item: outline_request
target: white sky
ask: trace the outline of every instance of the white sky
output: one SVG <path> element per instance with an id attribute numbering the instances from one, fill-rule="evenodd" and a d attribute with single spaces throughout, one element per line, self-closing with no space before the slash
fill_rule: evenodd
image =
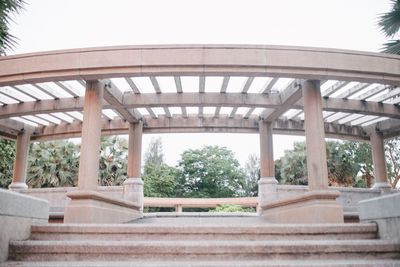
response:
<path id="1" fill-rule="evenodd" d="M 377 51 L 386 40 L 377 27 L 377 16 L 389 10 L 391 5 L 389 0 L 252 0 L 241 1 L 227 0 L 203 0 L 199 1 L 179 0 L 148 0 L 144 1 L 130 0 L 27 0 L 27 4 L 24 12 L 15 18 L 16 24 L 11 25 L 11 33 L 19 38 L 19 46 L 8 54 L 88 47 L 122 45 L 161 44 L 264 44 L 324 47 L 371 51 Z M 234 151 L 239 160 L 243 165 L 250 153 L 259 153 L 258 135 L 236 134 L 161 134 L 167 163 L 174 165 L 183 151 L 188 148 L 198 148 L 204 145 L 217 145 L 226 146 Z M 294 140 L 305 140 L 301 137 L 283 136 L 274 135 L 274 150 L 275 158 L 282 156 L 285 149 L 290 149 Z M 156 135 L 145 135 L 143 139 L 143 152 L 145 151 L 151 138 Z"/>

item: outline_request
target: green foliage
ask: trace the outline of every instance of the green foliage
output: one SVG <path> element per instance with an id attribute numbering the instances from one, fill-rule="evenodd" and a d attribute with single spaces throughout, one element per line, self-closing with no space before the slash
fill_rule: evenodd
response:
<path id="1" fill-rule="evenodd" d="M 250 154 L 244 168 L 245 177 L 244 190 L 244 195 L 247 196 L 257 196 L 258 192 L 258 181 L 260 178 L 260 160 L 257 155 L 253 154 Z"/>
<path id="2" fill-rule="evenodd" d="M 343 142 L 338 142 L 330 141 L 326 143 L 327 157 L 328 177 L 330 185 L 339 186 L 352 186 L 354 177 L 352 177 L 358 173 L 354 173 L 353 164 L 353 160 L 350 156 L 348 151 L 344 149 Z"/>
<path id="3" fill-rule="evenodd" d="M 162 141 L 160 137 L 156 138 L 152 138 L 152 139 L 147 150 L 145 154 L 145 164 L 150 164 L 154 166 L 159 166 L 163 164 L 164 162 L 164 157 L 162 145 Z"/>
<path id="4" fill-rule="evenodd" d="M 282 172 L 282 160 L 280 159 L 278 159 L 274 161 L 274 165 L 275 179 L 281 184 L 283 183 Z"/>
<path id="5" fill-rule="evenodd" d="M 32 143 L 29 156 L 29 161 L 27 177 L 27 185 L 34 188 L 46 187 L 75 186 L 77 182 L 77 176 L 79 160 L 78 153 L 78 147 L 70 141 L 53 141 L 51 142 L 46 142 Z"/>
<path id="6" fill-rule="evenodd" d="M 245 208 L 239 205 L 225 204 L 221 205 L 219 205 L 214 209 L 213 209 L 208 212 L 255 212 L 255 209 L 253 208 Z"/>
<path id="7" fill-rule="evenodd" d="M 99 184 L 102 186 L 121 185 L 127 177 L 127 168 L 128 144 L 127 140 L 116 136 L 102 137 L 101 147 L 99 167 Z"/>
<path id="8" fill-rule="evenodd" d="M 0 139 L 0 153 L 1 157 L 0 164 L 0 187 L 3 188 L 8 188 L 8 185 L 12 182 L 13 170 L 13 164 L 15 156 L 15 142 L 10 140 Z"/>
<path id="9" fill-rule="evenodd" d="M 177 170 L 174 168 L 167 165 L 163 163 L 160 165 L 154 165 L 150 163 L 146 163 L 144 167 L 144 172 L 142 178 L 144 182 L 144 196 L 149 197 L 175 197 L 177 192 L 178 187 L 177 174 Z"/>
<path id="10" fill-rule="evenodd" d="M 392 188 L 396 188 L 400 179 L 400 137 L 395 137 L 397 138 L 390 139 L 385 141 L 385 153 L 387 165 L 388 174 L 388 178 Z"/>
<path id="11" fill-rule="evenodd" d="M 373 179 L 372 169 L 371 149 L 368 143 L 354 142 L 348 142 L 326 141 L 327 157 L 328 177 L 330 185 L 341 186 L 370 187 Z M 306 146 L 304 142 L 299 143 L 295 143 L 292 150 L 285 151 L 285 155 L 281 159 L 280 174 L 282 178 L 282 183 L 298 185 L 307 185 Z"/>
<path id="12" fill-rule="evenodd" d="M 17 14 L 22 9 L 25 2 L 22 0 L 0 0 L 0 55 L 5 54 L 5 50 L 13 48 L 16 44 L 16 37 L 15 37 L 9 33 L 9 29 L 8 25 L 12 20 L 12 13 Z"/>
<path id="13" fill-rule="evenodd" d="M 370 144 L 365 142 L 342 142 L 342 148 L 348 155 L 352 159 L 351 163 L 353 167 L 353 176 L 354 182 L 353 186 L 356 187 L 368 188 L 371 187 L 374 177 L 373 172 L 372 153 Z"/>
<path id="14" fill-rule="evenodd" d="M 179 196 L 188 197 L 210 198 L 215 197 L 229 197 L 240 196 L 244 194 L 243 186 L 245 182 L 245 175 L 239 166 L 239 162 L 235 158 L 233 152 L 224 147 L 212 146 L 206 146 L 201 149 L 191 149 L 187 150 L 182 154 L 181 159 L 178 165 L 179 175 L 179 181 L 180 187 Z"/>
<path id="15" fill-rule="evenodd" d="M 281 172 L 282 179 L 282 183 L 286 184 L 299 185 L 307 185 L 307 176 L 306 153 L 306 147 L 304 142 L 295 142 L 292 150 L 286 150 L 284 155 L 281 159 L 282 163 Z"/>
<path id="16" fill-rule="evenodd" d="M 383 32 L 388 38 L 392 38 L 398 35 L 400 27 L 400 0 L 391 0 L 392 4 L 393 4 L 392 8 L 389 12 L 382 14 L 379 18 L 378 24 L 380 28 L 381 32 Z M 394 40 L 391 40 L 384 44 L 384 48 L 383 51 L 387 53 L 400 54 L 400 42 L 399 38 Z"/>

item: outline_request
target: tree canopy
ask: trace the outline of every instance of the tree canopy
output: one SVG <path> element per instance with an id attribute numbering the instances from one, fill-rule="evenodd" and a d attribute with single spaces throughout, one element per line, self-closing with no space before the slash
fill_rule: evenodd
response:
<path id="1" fill-rule="evenodd" d="M 9 33 L 9 24 L 12 20 L 12 15 L 19 13 L 25 4 L 24 0 L 0 0 L 0 55 L 5 54 L 5 51 L 14 48 L 17 42 L 17 38 Z"/>
<path id="2" fill-rule="evenodd" d="M 79 162 L 79 151 L 78 146 L 71 142 L 64 140 L 60 141 L 40 142 L 31 144 L 29 155 L 29 161 L 27 177 L 27 184 L 31 187 L 37 188 L 44 187 L 52 187 L 73 186 L 77 184 L 77 177 Z"/>
<path id="3" fill-rule="evenodd" d="M 400 54 L 400 41 L 399 37 L 400 21 L 400 0 L 391 0 L 392 4 L 392 9 L 388 12 L 380 15 L 378 24 L 382 33 L 384 33 L 387 38 L 395 38 L 391 40 L 384 44 L 383 51 L 387 53 Z"/>
<path id="4" fill-rule="evenodd" d="M 369 143 L 352 142 L 328 141 L 326 144 L 328 174 L 329 184 L 335 186 L 348 186 L 363 187 L 370 186 L 373 178 L 373 169 L 371 155 L 371 149 Z M 281 160 L 281 169 L 278 171 L 282 178 L 282 183 L 300 185 L 308 185 L 307 176 L 306 149 L 305 142 L 299 142 L 294 144 L 294 148 L 291 150 L 287 150 Z"/>
<path id="5" fill-rule="evenodd" d="M 200 149 L 191 149 L 187 150 L 181 155 L 181 159 L 178 164 L 178 179 L 180 186 L 180 195 L 184 197 L 230 197 L 243 195 L 243 186 L 245 182 L 245 175 L 241 169 L 238 161 L 234 156 L 233 152 L 225 147 L 211 146 L 206 146 Z"/>
<path id="6" fill-rule="evenodd" d="M 0 164 L 0 187 L 3 188 L 7 188 L 10 183 L 11 185 L 13 173 L 13 164 L 15 156 L 15 141 L 6 140 L 4 139 L 0 139 L 0 153 L 1 157 Z"/>

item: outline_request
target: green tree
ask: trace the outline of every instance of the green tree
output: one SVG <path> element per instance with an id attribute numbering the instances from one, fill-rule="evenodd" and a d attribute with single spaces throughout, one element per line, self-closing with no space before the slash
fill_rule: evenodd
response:
<path id="1" fill-rule="evenodd" d="M 330 185 L 337 186 L 352 186 L 355 174 L 354 173 L 353 163 L 353 158 L 351 157 L 346 149 L 345 150 L 343 142 L 330 141 L 326 142 L 327 156 L 328 177 Z"/>
<path id="2" fill-rule="evenodd" d="M 16 40 L 17 38 L 9 33 L 9 24 L 12 20 L 12 15 L 19 13 L 25 3 L 23 0 L 0 0 L 0 55 L 4 55 L 6 50 L 12 49 L 16 44 Z"/>
<path id="3" fill-rule="evenodd" d="M 245 177 L 244 190 L 244 195 L 247 196 L 257 196 L 258 192 L 258 181 L 260 178 L 260 160 L 258 156 L 254 154 L 250 154 L 244 168 Z"/>
<path id="4" fill-rule="evenodd" d="M 149 163 L 144 165 L 144 172 L 142 177 L 144 182 L 144 196 L 149 197 L 175 197 L 177 194 L 178 186 L 177 175 L 177 171 L 176 169 L 165 164 L 164 163 L 158 166 Z"/>
<path id="5" fill-rule="evenodd" d="M 400 54 L 400 39 L 398 38 L 400 26 L 400 0 L 391 0 L 392 4 L 393 4 L 392 8 L 389 12 L 382 14 L 379 18 L 378 24 L 380 28 L 381 32 L 383 32 L 387 38 L 391 38 L 393 39 L 386 43 L 384 45 L 383 51 L 387 53 Z"/>
<path id="6" fill-rule="evenodd" d="M 0 153 L 1 157 L 0 164 L 0 187 L 3 188 L 8 188 L 9 184 L 12 182 L 13 170 L 13 164 L 15 156 L 15 141 L 12 141 L 4 139 L 0 139 Z"/>
<path id="7" fill-rule="evenodd" d="M 28 169 L 27 178 L 27 185 L 34 188 L 47 187 L 72 186 L 76 185 L 79 161 L 79 149 L 74 143 L 64 140 L 62 141 L 57 141 L 33 143 L 30 148 Z"/>
<path id="8" fill-rule="evenodd" d="M 177 171 L 175 168 L 171 167 L 164 163 L 164 156 L 162 148 L 162 142 L 161 138 L 153 138 L 150 143 L 145 153 L 144 171 L 142 177 L 144 181 L 144 195 L 148 197 L 172 197 L 176 196 L 178 183 L 177 180 Z"/>
<path id="9" fill-rule="evenodd" d="M 348 186 L 365 187 L 366 185 L 370 185 L 373 179 L 372 170 L 371 150 L 369 144 L 358 142 L 348 142 L 326 141 L 327 157 L 328 177 L 330 185 L 343 186 Z M 284 155 L 281 159 L 281 170 L 282 182 L 287 184 L 302 185 L 308 184 L 307 179 L 306 150 L 306 146 L 304 142 L 299 143 L 295 143 L 292 150 L 285 151 Z M 361 172 L 361 177 L 358 176 Z"/>
<path id="10" fill-rule="evenodd" d="M 242 196 L 244 192 L 243 187 L 245 179 L 245 176 L 243 172 L 240 168 L 238 160 L 234 156 L 233 152 L 224 147 L 212 146 L 206 146 L 201 149 L 191 149 L 184 151 L 178 165 L 180 190 L 179 194 L 184 197 L 229 197 Z"/>
<path id="11" fill-rule="evenodd" d="M 392 187 L 392 188 L 396 188 L 400 179 L 400 137 L 395 137 L 397 138 L 390 139 L 385 141 L 385 153 L 388 171 L 388 175 L 389 181 Z"/>
<path id="12" fill-rule="evenodd" d="M 285 150 L 284 155 L 281 159 L 281 163 L 282 165 L 281 169 L 282 183 L 286 184 L 299 185 L 308 185 L 307 178 L 306 151 L 306 147 L 304 142 L 295 142 L 292 150 Z"/>
<path id="13" fill-rule="evenodd" d="M 374 179 L 372 157 L 372 153 L 370 144 L 366 142 L 343 142 L 343 148 L 350 157 L 351 157 L 352 161 L 353 171 L 354 187 L 370 188 L 372 184 Z"/>
<path id="14" fill-rule="evenodd" d="M 162 144 L 162 140 L 159 136 L 158 138 L 152 138 L 150 142 L 149 146 L 145 154 L 145 164 L 150 164 L 155 166 L 159 166 L 163 164 L 164 162 L 164 157 Z"/>
<path id="15" fill-rule="evenodd" d="M 127 177 L 127 169 L 128 141 L 125 139 L 121 138 L 117 136 L 110 136 L 106 137 L 103 137 L 101 143 L 100 159 L 99 166 L 99 173 L 100 177 L 99 185 L 104 186 L 121 185 Z"/>

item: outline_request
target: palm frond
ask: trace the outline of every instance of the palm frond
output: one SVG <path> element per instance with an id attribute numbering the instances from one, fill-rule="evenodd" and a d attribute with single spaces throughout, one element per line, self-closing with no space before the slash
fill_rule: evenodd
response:
<path id="1" fill-rule="evenodd" d="M 382 52 L 386 53 L 395 54 L 399 54 L 400 56 L 400 40 L 392 40 L 384 44 L 384 46 L 382 50 Z"/>
<path id="2" fill-rule="evenodd" d="M 392 0 L 393 4 L 393 6 L 392 10 L 387 13 L 382 14 L 379 18 L 379 20 L 378 25 L 379 25 L 382 32 L 388 37 L 392 37 L 399 31 L 400 27 L 400 0 Z"/>

